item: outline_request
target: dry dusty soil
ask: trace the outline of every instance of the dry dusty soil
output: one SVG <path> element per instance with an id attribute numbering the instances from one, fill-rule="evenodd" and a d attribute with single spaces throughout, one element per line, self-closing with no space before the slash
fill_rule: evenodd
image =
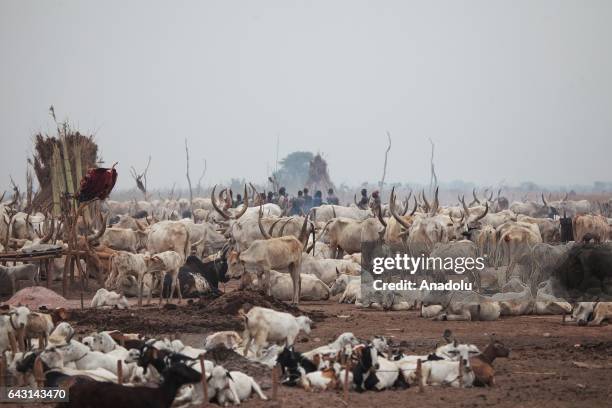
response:
<path id="1" fill-rule="evenodd" d="M 333 301 L 321 302 L 302 302 L 299 310 L 260 296 L 251 296 L 241 293 L 227 293 L 224 299 L 196 301 L 173 309 L 159 309 L 156 305 L 138 309 L 101 311 L 89 310 L 75 310 L 71 319 L 80 336 L 92 330 L 119 329 L 128 332 L 139 332 L 151 336 L 180 338 L 186 343 L 200 348 L 207 333 L 219 330 L 241 330 L 242 324 L 236 313 L 244 301 L 285 310 L 295 314 L 306 312 L 315 320 L 315 327 L 309 335 L 298 338 L 297 345 L 298 350 L 307 350 L 331 341 L 342 332 L 351 331 L 360 338 L 370 338 L 374 335 L 386 335 L 396 345 L 407 351 L 421 353 L 432 351 L 446 328 L 450 328 L 459 340 L 484 347 L 492 333 L 511 349 L 510 358 L 495 360 L 496 387 L 463 389 L 428 387 L 420 394 L 416 388 L 378 392 L 350 393 L 349 405 L 353 407 L 385 406 L 445 407 L 612 407 L 612 325 L 597 327 L 578 327 L 572 324 L 562 325 L 560 316 L 527 316 L 507 318 L 494 322 L 440 322 L 421 319 L 416 312 L 388 312 L 358 309 L 351 305 L 339 305 Z M 295 407 L 343 406 L 342 393 L 330 391 L 317 393 L 308 393 L 301 389 L 280 387 L 278 401 L 266 402 L 254 398 L 244 403 L 246 407 L 280 406 Z M 270 370 L 258 370 L 252 372 L 267 390 L 270 395 Z M 586 367 L 578 367 L 575 363 L 587 363 Z"/>

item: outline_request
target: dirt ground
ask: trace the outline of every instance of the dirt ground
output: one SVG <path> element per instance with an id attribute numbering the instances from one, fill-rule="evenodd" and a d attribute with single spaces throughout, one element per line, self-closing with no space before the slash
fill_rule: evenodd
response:
<path id="1" fill-rule="evenodd" d="M 427 387 L 422 395 L 416 388 L 378 392 L 350 393 L 349 404 L 354 407 L 388 406 L 459 407 L 610 407 L 612 399 L 612 325 L 597 327 L 578 327 L 572 324 L 561 325 L 561 316 L 527 316 L 507 318 L 494 322 L 438 322 L 420 318 L 416 312 L 388 312 L 358 309 L 351 305 L 341 305 L 333 301 L 320 302 L 301 302 L 300 309 L 311 316 L 316 324 L 310 335 L 298 337 L 297 348 L 304 351 L 329 342 L 342 332 L 351 331 L 358 337 L 367 339 L 375 335 L 385 335 L 406 351 L 419 353 L 432 352 L 446 327 L 450 329 L 460 341 L 473 343 L 483 348 L 492 333 L 512 350 L 509 359 L 496 359 L 495 364 L 497 385 L 492 388 L 457 389 L 434 387 Z M 141 333 L 151 336 L 178 338 L 194 347 L 201 347 L 206 335 L 218 330 L 241 330 L 241 320 L 235 313 L 241 294 L 237 293 L 228 301 L 211 300 L 193 301 L 172 310 L 155 306 L 109 311 L 75 310 L 70 322 L 77 328 L 78 335 L 84 335 L 93 330 L 116 329 Z M 308 393 L 301 389 L 280 387 L 278 401 L 274 403 L 261 401 L 255 397 L 244 403 L 245 407 L 260 407 L 274 405 L 298 407 L 327 406 L 344 406 L 341 392 Z M 257 376 L 270 396 L 269 370 L 259 370 Z M 579 368 L 575 362 L 589 364 L 591 368 Z M 297 310 L 285 307 L 289 311 L 295 314 Z"/>

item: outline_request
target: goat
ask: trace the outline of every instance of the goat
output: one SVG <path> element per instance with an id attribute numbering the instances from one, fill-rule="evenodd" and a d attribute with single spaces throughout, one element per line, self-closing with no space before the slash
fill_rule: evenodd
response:
<path id="1" fill-rule="evenodd" d="M 25 328 L 25 338 L 27 349 L 31 349 L 31 339 L 35 338 L 39 339 L 39 348 L 42 348 L 47 342 L 48 338 L 54 327 L 51 315 L 41 313 L 31 312 L 28 316 L 28 321 Z"/>
<path id="2" fill-rule="evenodd" d="M 206 337 L 204 347 L 204 349 L 208 350 L 222 344 L 229 349 L 234 349 L 238 345 L 242 343 L 243 341 L 239 334 L 234 331 L 220 331 L 222 332 L 217 332 Z"/>
<path id="3" fill-rule="evenodd" d="M 325 356 L 332 355 L 336 355 L 340 351 L 344 349 L 347 345 L 354 346 L 359 345 L 359 341 L 352 332 L 346 332 L 339 335 L 337 339 L 330 343 L 326 345 L 318 347 L 310 351 L 303 353 L 304 356 L 311 359 L 314 355 L 319 354 Z"/>
<path id="4" fill-rule="evenodd" d="M 470 357 L 470 365 L 475 375 L 474 386 L 495 386 L 495 378 L 494 380 L 495 371 L 492 366 L 493 361 L 498 357 L 508 357 L 511 351 L 501 342 L 494 340 L 492 340 L 483 351 L 482 354 Z"/>
<path id="5" fill-rule="evenodd" d="M 338 385 L 338 375 L 341 371 L 341 367 L 339 363 L 334 363 L 332 367 L 326 368 L 322 370 L 306 373 L 300 377 L 300 384 L 306 391 L 315 390 L 321 390 L 336 389 Z"/>
<path id="6" fill-rule="evenodd" d="M 315 355 L 312 360 L 306 357 L 301 353 L 295 351 L 293 346 L 286 346 L 277 356 L 276 362 L 280 365 L 282 376 L 283 374 L 282 384 L 290 386 L 296 386 L 302 375 L 316 371 L 319 369 L 320 361 L 320 355 Z"/>
<path id="7" fill-rule="evenodd" d="M 167 408 L 171 406 L 179 389 L 183 385 L 200 381 L 201 374 L 184 364 L 176 364 L 166 369 L 162 374 L 163 379 L 159 387 L 155 388 L 140 386 L 130 387 L 109 383 L 77 383 L 70 388 L 70 402 L 59 404 L 58 407 L 71 408 L 89 407 L 94 408 L 122 407 L 139 408 Z"/>
<path id="8" fill-rule="evenodd" d="M 213 368 L 211 376 L 208 380 L 209 398 L 215 398 L 220 405 L 226 405 L 228 400 L 237 405 L 242 401 L 250 397 L 253 390 L 263 401 L 268 399 L 262 392 L 260 387 L 252 377 L 238 371 L 234 371 L 230 372 L 221 366 L 218 365 Z"/>
<path id="9" fill-rule="evenodd" d="M 10 348 L 14 353 L 17 352 L 17 344 L 19 344 L 20 349 L 23 351 L 24 340 L 26 327 L 30 310 L 24 306 L 20 306 L 15 308 L 11 308 L 6 315 L 0 315 L 0 353 Z M 16 339 L 20 339 L 17 343 Z"/>
<path id="10" fill-rule="evenodd" d="M 478 352 L 468 345 L 460 344 L 454 342 L 451 349 L 449 346 L 445 351 L 453 360 L 443 360 L 427 361 L 422 364 L 422 384 L 426 386 L 429 382 L 432 385 L 450 385 L 453 387 L 472 387 L 475 377 L 470 365 L 470 354 L 477 354 Z M 463 370 L 460 375 L 459 368 L 463 365 Z"/>
<path id="11" fill-rule="evenodd" d="M 125 309 L 129 308 L 129 304 L 125 296 L 123 296 L 113 291 L 109 291 L 104 288 L 100 288 L 96 293 L 91 302 L 91 308 L 106 307 L 116 307 L 119 309 Z"/>
<path id="12" fill-rule="evenodd" d="M 245 321 L 245 329 L 243 334 L 243 338 L 246 343 L 244 353 L 246 355 L 252 342 L 254 341 L 256 350 L 255 355 L 259 357 L 263 346 L 267 342 L 284 342 L 285 346 L 293 345 L 296 338 L 300 331 L 310 333 L 312 322 L 310 318 L 303 316 L 295 317 L 288 313 L 280 312 L 274 310 L 261 307 L 252 307 L 243 317 Z"/>
<path id="13" fill-rule="evenodd" d="M 0 275 L 4 275 L 11 281 L 12 293 L 14 295 L 16 291 L 18 281 L 25 280 L 30 282 L 30 286 L 36 286 L 38 282 L 38 275 L 39 269 L 36 264 L 22 264 L 24 265 L 11 266 L 9 267 L 0 265 Z"/>

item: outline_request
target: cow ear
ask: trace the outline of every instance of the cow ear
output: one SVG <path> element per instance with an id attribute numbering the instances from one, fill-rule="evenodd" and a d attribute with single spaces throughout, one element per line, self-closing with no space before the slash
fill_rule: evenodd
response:
<path id="1" fill-rule="evenodd" d="M 227 371 L 226 374 L 227 377 L 233 381 L 233 379 L 229 371 Z"/>

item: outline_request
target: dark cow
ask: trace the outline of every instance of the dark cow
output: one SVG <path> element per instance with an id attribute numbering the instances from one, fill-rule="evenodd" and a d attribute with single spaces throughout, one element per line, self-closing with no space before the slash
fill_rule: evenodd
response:
<path id="1" fill-rule="evenodd" d="M 219 256 L 213 258 L 209 257 L 204 262 L 194 255 L 189 256 L 184 265 L 179 270 L 178 280 L 184 297 L 197 297 L 208 291 L 203 291 L 198 284 L 199 277 L 203 277 L 208 284 L 210 291 L 213 295 L 220 295 L 219 282 L 225 283 L 229 281 L 227 274 L 227 265 L 226 252 L 222 252 Z M 163 293 L 169 292 L 171 281 L 171 277 L 167 274 L 164 279 Z"/>

